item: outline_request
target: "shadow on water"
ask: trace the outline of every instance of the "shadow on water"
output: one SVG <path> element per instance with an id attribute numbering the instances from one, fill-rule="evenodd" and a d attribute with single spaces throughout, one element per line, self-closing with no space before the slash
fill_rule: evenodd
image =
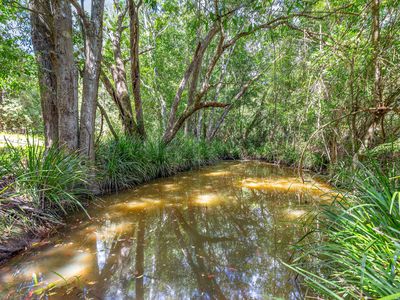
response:
<path id="1" fill-rule="evenodd" d="M 281 262 L 288 260 L 292 253 L 292 246 L 308 231 L 299 218 L 311 211 L 316 211 L 321 202 L 329 201 L 329 186 L 311 180 L 306 184 L 301 183 L 293 170 L 275 167 L 261 162 L 224 162 L 217 165 L 163 179 L 156 180 L 139 188 L 103 198 L 88 209 L 93 219 L 70 220 L 67 228 L 57 236 L 33 249 L 14 258 L 0 270 L 0 294 L 4 298 L 35 298 L 35 293 L 45 293 L 49 298 L 70 299 L 90 298 L 103 299 L 265 299 L 276 297 L 286 299 L 302 299 L 302 291 L 290 272 Z"/>

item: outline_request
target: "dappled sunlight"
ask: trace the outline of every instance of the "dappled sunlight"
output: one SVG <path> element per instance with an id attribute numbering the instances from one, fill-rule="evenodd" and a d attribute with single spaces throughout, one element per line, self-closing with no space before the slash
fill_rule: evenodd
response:
<path id="1" fill-rule="evenodd" d="M 285 257 L 287 246 L 298 240 L 304 233 L 304 227 L 298 225 L 311 209 L 308 194 L 322 200 L 322 195 L 330 192 L 329 186 L 312 180 L 304 184 L 293 176 L 292 170 L 274 168 L 265 164 L 249 162 L 241 163 L 234 162 L 185 173 L 172 178 L 161 179 L 132 190 L 105 197 L 87 211 L 91 214 L 91 220 L 73 219 L 64 236 L 37 248 L 29 255 L 0 273 L 0 283 L 19 288 L 19 283 L 28 291 L 52 289 L 60 295 L 74 286 L 78 294 L 86 289 L 91 296 L 114 299 L 119 297 L 134 298 L 130 285 L 124 285 L 135 277 L 138 257 L 143 262 L 145 283 L 152 291 L 152 298 L 160 298 L 165 291 L 163 283 L 170 285 L 174 296 L 178 295 L 189 296 L 197 287 L 187 259 L 192 256 L 204 270 L 191 270 L 206 274 L 209 283 L 220 284 L 231 290 L 238 284 L 261 290 L 280 285 L 284 289 L 289 288 L 286 269 L 275 263 L 277 257 Z M 229 274 L 217 271 L 229 265 Z M 38 286 L 33 286 L 32 273 L 37 280 Z M 160 277 L 161 284 L 149 280 Z M 275 270 L 266 275 L 264 270 Z M 238 277 L 238 273 L 247 275 Z"/>
<path id="2" fill-rule="evenodd" d="M 104 226 L 99 227 L 94 233 L 96 238 L 96 240 L 101 239 L 107 239 L 114 238 L 116 235 L 132 231 L 134 227 L 134 224 L 126 221 L 117 223 L 107 220 Z"/>
<path id="3" fill-rule="evenodd" d="M 57 251 L 56 257 L 52 256 L 51 259 L 38 259 L 26 266 L 22 266 L 18 271 L 18 278 L 26 280 L 31 280 L 33 275 L 42 280 L 46 285 L 48 284 L 66 280 L 78 276 L 82 276 L 87 274 L 91 271 L 91 267 L 93 259 L 93 255 L 91 253 L 80 250 L 64 249 Z M 7 273 L 1 276 L 1 281 L 6 283 L 14 281 L 15 274 Z"/>
<path id="4" fill-rule="evenodd" d="M 80 252 L 76 251 L 73 259 L 68 262 L 68 264 L 56 269 L 52 272 L 45 276 L 45 280 L 47 284 L 57 282 L 57 286 L 58 285 L 63 282 L 65 283 L 63 279 L 68 280 L 78 277 L 84 276 L 88 274 L 91 270 L 92 263 L 93 257 L 90 253 L 84 252 Z M 62 276 L 62 278 L 59 277 Z"/>
<path id="5" fill-rule="evenodd" d="M 298 178 L 292 177 L 287 178 L 248 178 L 244 179 L 239 182 L 239 186 L 251 189 L 271 191 L 278 191 L 294 193 L 301 192 L 306 192 L 313 196 L 318 196 L 327 195 L 333 192 L 329 186 L 329 185 L 316 182 L 312 180 L 304 183 Z"/>
<path id="6" fill-rule="evenodd" d="M 163 184 L 162 186 L 163 190 L 168 191 L 166 192 L 177 191 L 181 189 L 181 186 L 175 183 L 171 183 L 173 184 Z"/>
<path id="7" fill-rule="evenodd" d="M 232 174 L 230 171 L 224 171 L 220 170 L 222 171 L 215 171 L 204 174 L 204 176 L 211 177 L 219 177 L 228 176 Z"/>
<path id="8" fill-rule="evenodd" d="M 196 196 L 191 202 L 192 205 L 199 206 L 212 206 L 221 204 L 224 200 L 224 198 L 219 195 L 215 194 L 203 194 Z"/>
<path id="9" fill-rule="evenodd" d="M 287 208 L 289 209 L 285 209 L 283 212 L 284 217 L 289 220 L 295 220 L 301 217 L 302 217 L 308 213 L 308 211 L 303 209 L 295 209 Z"/>
<path id="10" fill-rule="evenodd" d="M 145 209 L 157 208 L 158 207 L 162 204 L 162 201 L 157 199 L 151 199 L 141 198 L 137 200 L 128 201 L 130 202 L 116 204 L 111 207 L 111 210 L 128 211 L 139 211 Z"/>

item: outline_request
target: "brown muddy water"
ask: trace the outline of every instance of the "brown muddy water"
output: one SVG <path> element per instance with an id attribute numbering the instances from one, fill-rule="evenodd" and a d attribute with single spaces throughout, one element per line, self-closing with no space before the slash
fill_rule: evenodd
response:
<path id="1" fill-rule="evenodd" d="M 308 231 L 303 218 L 306 213 L 317 211 L 321 203 L 329 201 L 329 186 L 308 178 L 307 184 L 302 184 L 294 170 L 270 165 L 262 162 L 248 161 L 224 162 L 195 171 L 185 172 L 169 178 L 155 180 L 137 188 L 98 199 L 88 210 L 91 220 L 82 215 L 69 220 L 66 228 L 52 239 L 39 243 L 32 249 L 15 257 L 0 269 L 0 299 L 32 299 L 40 297 L 46 299 L 303 299 L 304 295 L 295 277 L 281 262 L 289 259 L 293 252 L 292 246 Z"/>

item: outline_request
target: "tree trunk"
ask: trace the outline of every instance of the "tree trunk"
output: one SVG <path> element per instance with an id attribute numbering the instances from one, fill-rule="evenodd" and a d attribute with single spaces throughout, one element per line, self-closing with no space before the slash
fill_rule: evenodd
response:
<path id="1" fill-rule="evenodd" d="M 201 63 L 199 64 L 202 60 L 204 54 L 213 39 L 220 29 L 219 24 L 214 24 L 205 37 L 202 41 L 198 43 L 195 52 L 191 61 L 187 68 L 176 93 L 173 101 L 169 116 L 167 127 L 164 133 L 163 138 L 164 142 L 169 143 L 177 133 L 175 130 L 176 126 L 179 120 L 177 122 L 177 115 L 178 107 L 181 101 L 183 92 L 185 89 L 192 74 L 197 72 L 197 68 L 201 67 Z M 201 100 L 201 96 L 197 97 L 199 98 L 193 101 L 194 103 L 193 107 L 199 104 L 199 100 Z"/>
<path id="2" fill-rule="evenodd" d="M 166 144 L 170 143 L 174 138 L 186 120 L 194 113 L 201 109 L 203 109 L 211 107 L 226 107 L 229 105 L 228 104 L 217 102 L 199 102 L 201 103 L 196 103 L 192 106 L 191 107 L 187 107 L 180 117 L 178 119 L 174 124 L 171 130 L 167 131 L 165 135 L 163 137 L 163 142 Z"/>
<path id="3" fill-rule="evenodd" d="M 54 16 L 54 22 L 55 56 L 57 96 L 57 101 L 59 144 L 69 150 L 76 150 L 78 146 L 78 104 L 77 71 L 74 61 L 72 35 L 72 20 L 71 7 L 68 0 L 53 0 Z"/>
<path id="4" fill-rule="evenodd" d="M 136 124 L 134 120 L 133 113 L 130 96 L 129 96 L 127 83 L 126 78 L 125 68 L 121 57 L 117 58 L 115 55 L 116 65 L 112 66 L 112 74 L 115 85 L 116 99 L 118 102 L 118 107 L 120 114 L 124 131 L 126 135 L 131 136 L 135 134 L 137 129 Z"/>
<path id="5" fill-rule="evenodd" d="M 203 56 L 198 59 L 195 64 L 193 73 L 191 77 L 191 81 L 189 87 L 188 96 L 188 100 L 187 105 L 189 106 L 193 105 L 196 91 L 197 91 L 198 80 L 200 73 Z M 188 118 L 185 123 L 184 132 L 186 136 L 194 132 L 195 127 L 193 123 L 190 118 Z"/>
<path id="6" fill-rule="evenodd" d="M 99 109 L 101 114 L 106 121 L 107 124 L 111 133 L 116 141 L 120 140 L 110 120 L 106 111 L 102 105 L 98 102 L 97 101 L 97 106 Z"/>
<path id="7" fill-rule="evenodd" d="M 146 135 L 145 132 L 142 103 L 141 95 L 140 90 L 140 77 L 139 54 L 139 18 L 138 14 L 142 1 L 140 0 L 138 4 L 136 5 L 133 0 L 129 0 L 130 31 L 130 52 L 131 70 L 131 74 L 132 86 L 135 104 L 136 119 L 137 127 L 138 134 L 144 139 Z"/>
<path id="8" fill-rule="evenodd" d="M 380 55 L 380 18 L 379 14 L 380 6 L 380 0 L 372 0 L 371 12 L 372 22 L 372 40 L 373 56 L 372 60 L 373 70 L 374 82 L 372 90 L 373 98 L 373 102 L 376 107 L 384 107 L 383 98 L 383 91 L 381 74 Z M 377 127 L 381 118 L 385 118 L 383 113 L 381 117 L 378 112 L 373 112 L 373 118 L 372 122 L 363 136 L 363 143 L 358 152 L 358 154 L 367 149 L 374 140 Z"/>
<path id="9" fill-rule="evenodd" d="M 93 0 L 92 3 L 90 20 L 86 18 L 84 22 L 85 30 L 85 65 L 83 77 L 83 96 L 81 109 L 80 130 L 80 152 L 90 160 L 94 161 L 95 155 L 94 143 L 95 137 L 95 120 L 98 94 L 99 80 L 101 68 L 102 50 L 102 36 L 104 4 L 104 0 Z"/>
<path id="10" fill-rule="evenodd" d="M 225 105 L 225 109 L 216 123 L 214 127 L 210 132 L 208 139 L 210 141 L 213 139 L 223 123 L 224 122 L 227 115 L 233 107 L 233 104 L 239 100 L 246 92 L 252 83 L 254 83 L 262 74 L 261 72 L 253 77 L 244 84 L 239 91 L 233 98 L 230 104 Z"/>
<path id="11" fill-rule="evenodd" d="M 380 7 L 380 0 L 372 0 L 372 38 L 373 56 L 374 78 L 374 82 L 373 93 L 374 101 L 377 106 L 383 106 L 383 91 L 381 71 L 380 50 L 380 11 L 379 13 Z"/>
<path id="12" fill-rule="evenodd" d="M 111 31 L 111 40 L 115 64 L 111 66 L 110 70 L 112 75 L 115 86 L 115 99 L 120 115 L 122 122 L 123 128 L 126 135 L 131 136 L 135 134 L 137 130 L 136 124 L 134 120 L 132 106 L 130 97 L 128 91 L 128 87 L 124 62 L 121 52 L 121 38 L 123 30 L 123 21 L 126 14 L 126 9 L 115 3 L 115 6 L 118 13 L 118 17 L 116 29 Z"/>
<path id="13" fill-rule="evenodd" d="M 31 14 L 30 12 L 32 42 L 38 67 L 38 75 L 40 91 L 42 113 L 44 125 L 45 146 L 48 148 L 58 143 L 58 122 L 57 99 L 57 83 L 54 63 L 51 58 L 51 54 L 55 52 L 55 47 L 52 34 L 53 23 L 50 5 L 49 1 L 45 0 L 34 0 L 30 2 Z"/>

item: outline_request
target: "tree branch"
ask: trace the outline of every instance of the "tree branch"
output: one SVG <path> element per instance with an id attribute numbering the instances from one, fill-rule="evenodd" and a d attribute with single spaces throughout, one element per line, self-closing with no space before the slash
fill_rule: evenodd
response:
<path id="1" fill-rule="evenodd" d="M 90 26 L 90 22 L 87 17 L 84 10 L 80 4 L 75 0 L 69 0 L 75 9 L 78 15 L 81 19 L 86 28 Z"/>

